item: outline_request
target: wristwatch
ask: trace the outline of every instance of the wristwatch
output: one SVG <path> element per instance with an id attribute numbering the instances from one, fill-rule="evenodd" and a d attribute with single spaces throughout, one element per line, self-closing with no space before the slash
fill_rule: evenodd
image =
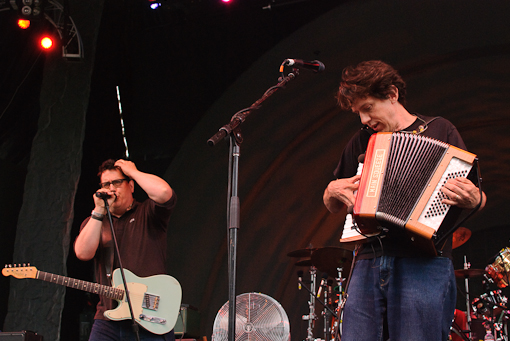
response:
<path id="1" fill-rule="evenodd" d="M 92 210 L 91 214 L 91 218 L 99 221 L 103 221 L 103 220 L 105 216 L 106 215 L 98 213 L 93 210 Z"/>

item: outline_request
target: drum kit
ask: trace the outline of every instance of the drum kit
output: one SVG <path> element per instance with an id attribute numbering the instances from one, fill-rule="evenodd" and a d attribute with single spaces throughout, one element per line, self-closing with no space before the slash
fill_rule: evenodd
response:
<path id="1" fill-rule="evenodd" d="M 304 288 L 309 292 L 310 296 L 308 303 L 309 310 L 308 314 L 302 316 L 303 320 L 308 322 L 307 334 L 306 341 L 335 340 L 338 334 L 340 309 L 342 301 L 343 286 L 345 279 L 345 275 L 350 272 L 353 255 L 352 250 L 339 247 L 325 247 L 321 248 L 309 248 L 292 251 L 286 255 L 290 257 L 303 258 L 295 263 L 298 266 L 309 267 L 310 281 L 306 281 L 302 279 L 303 271 L 298 271 L 298 286 L 300 290 Z M 320 317 L 323 321 L 322 339 L 314 337 L 314 331 L 316 327 L 316 322 Z M 316 303 L 321 303 L 322 308 L 321 317 L 317 314 Z M 320 282 L 318 281 L 317 274 L 318 269 L 323 273 Z"/>
<path id="2" fill-rule="evenodd" d="M 468 340 L 494 340 L 509 341 L 508 328 L 508 322 L 510 319 L 510 311 L 508 307 L 508 300 L 502 293 L 501 289 L 505 288 L 509 285 L 510 269 L 510 248 L 504 248 L 494 257 L 494 261 L 483 269 L 472 269 L 464 255 L 464 268 L 455 270 L 455 276 L 460 279 L 464 279 L 465 288 L 466 308 L 467 313 L 456 310 L 454 319 L 451 330 L 451 340 L 455 341 Z M 465 243 L 471 237 L 471 231 L 466 228 L 461 227 L 453 234 L 453 249 Z M 482 277 L 482 285 L 484 293 L 472 300 L 471 301 L 469 287 L 469 280 L 478 277 Z M 495 290 L 494 286 L 500 289 Z"/>
<path id="3" fill-rule="evenodd" d="M 467 314 L 456 309 L 454 321 L 452 323 L 450 341 L 461 341 L 484 340 L 485 334 L 493 334 L 493 340 L 509 341 L 508 325 L 510 320 L 510 308 L 508 308 L 508 300 L 502 293 L 501 289 L 506 288 L 510 282 L 510 248 L 504 248 L 498 253 L 493 262 L 482 269 L 472 269 L 464 255 L 464 268 L 455 270 L 455 276 L 460 279 L 464 279 Z M 351 270 L 353 254 L 352 248 L 332 247 L 314 248 L 310 247 L 293 251 L 286 255 L 290 257 L 302 258 L 294 264 L 309 268 L 310 281 L 303 281 L 303 271 L 298 271 L 298 286 L 300 290 L 304 287 L 311 295 L 308 302 L 309 310 L 308 314 L 302 316 L 303 320 L 308 322 L 306 341 L 331 341 L 340 340 L 341 320 L 341 312 L 344 301 L 344 283 Z M 464 244 L 471 237 L 471 230 L 461 227 L 454 232 L 452 248 L 456 248 Z M 482 277 L 482 281 L 484 293 L 472 300 L 470 299 L 469 284 L 470 279 Z M 323 321 L 322 335 L 318 338 L 315 337 L 316 322 L 320 317 Z M 322 311 L 319 318 L 316 307 L 317 302 L 321 303 Z M 323 272 L 322 280 L 318 281 L 317 274 L 318 270 Z M 499 289 L 493 290 L 493 286 Z"/>

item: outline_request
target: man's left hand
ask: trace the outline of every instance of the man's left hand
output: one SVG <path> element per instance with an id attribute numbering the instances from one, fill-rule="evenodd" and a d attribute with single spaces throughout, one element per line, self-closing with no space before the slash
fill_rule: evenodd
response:
<path id="1" fill-rule="evenodd" d="M 115 167 L 119 167 L 120 169 L 127 177 L 132 178 L 134 174 L 134 173 L 138 171 L 136 166 L 133 162 L 126 160 L 120 159 L 115 162 Z"/>
<path id="2" fill-rule="evenodd" d="M 456 177 L 448 180 L 441 190 L 450 199 L 443 199 L 442 201 L 444 204 L 453 205 L 466 209 L 473 209 L 480 201 L 480 193 L 479 189 L 471 181 L 466 178 L 462 177 Z M 485 206 L 483 202 L 481 207 Z"/>

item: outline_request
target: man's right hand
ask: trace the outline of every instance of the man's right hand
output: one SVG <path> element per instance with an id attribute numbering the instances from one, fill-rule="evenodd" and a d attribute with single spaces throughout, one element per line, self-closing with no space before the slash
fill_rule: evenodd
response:
<path id="1" fill-rule="evenodd" d="M 360 175 L 356 175 L 350 178 L 344 178 L 331 181 L 328 185 L 324 193 L 323 198 L 324 203 L 330 212 L 335 213 L 339 212 L 343 207 L 344 205 L 349 206 L 353 206 L 355 201 L 355 197 L 354 192 L 358 189 L 359 185 Z"/>
<path id="2" fill-rule="evenodd" d="M 98 212 L 96 213 L 106 214 L 106 209 L 104 199 L 98 196 L 96 193 L 105 193 L 109 195 L 110 196 L 107 200 L 109 206 L 111 206 L 116 199 L 116 193 L 105 189 L 101 189 L 94 193 L 93 198 L 95 206 L 94 211 Z"/>

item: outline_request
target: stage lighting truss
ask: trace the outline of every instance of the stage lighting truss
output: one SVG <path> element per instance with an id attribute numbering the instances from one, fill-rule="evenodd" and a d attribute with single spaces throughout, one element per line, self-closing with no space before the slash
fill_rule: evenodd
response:
<path id="1" fill-rule="evenodd" d="M 55 0 L 47 0 L 42 9 L 45 19 L 56 28 L 61 41 L 62 49 L 62 56 L 69 60 L 81 60 L 83 57 L 83 43 L 81 37 L 71 16 L 69 15 L 64 6 Z M 35 15 L 32 8 L 28 14 L 28 9 L 23 10 L 23 6 L 34 7 L 37 3 L 41 3 L 41 1 L 35 0 L 25 0 L 17 1 L 21 3 L 19 5 L 16 0 L 0 0 L 0 11 L 13 10 L 19 10 L 24 17 L 30 21 L 32 15 Z"/>
<path id="2" fill-rule="evenodd" d="M 55 0 L 49 0 L 48 3 L 44 9 L 44 16 L 57 30 L 62 43 L 62 56 L 69 60 L 79 60 L 83 58 L 83 43 L 75 24 L 71 16 L 67 14 L 63 6 Z"/>

